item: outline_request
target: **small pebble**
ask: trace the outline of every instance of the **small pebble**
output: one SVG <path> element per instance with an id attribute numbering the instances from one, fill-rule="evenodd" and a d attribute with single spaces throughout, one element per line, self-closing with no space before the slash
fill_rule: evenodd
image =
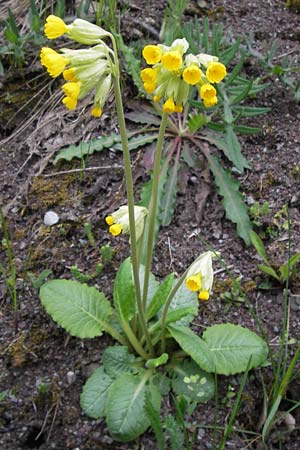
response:
<path id="1" fill-rule="evenodd" d="M 69 385 L 70 385 L 75 382 L 76 378 L 76 374 L 72 371 L 69 371 L 67 374 L 67 381 Z"/>
<path id="2" fill-rule="evenodd" d="M 47 226 L 52 226 L 59 222 L 59 216 L 53 211 L 47 211 L 44 216 L 44 224 Z"/>

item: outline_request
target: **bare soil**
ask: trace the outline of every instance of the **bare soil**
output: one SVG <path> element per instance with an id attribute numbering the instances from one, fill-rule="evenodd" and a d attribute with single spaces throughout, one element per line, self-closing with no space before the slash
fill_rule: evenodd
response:
<path id="1" fill-rule="evenodd" d="M 64 146 L 115 132 L 117 128 L 113 98 L 108 104 L 101 120 L 90 119 L 88 107 L 71 113 L 61 107 L 57 83 L 51 83 L 41 68 L 36 54 L 25 69 L 9 69 L 1 81 L 1 114 L 0 181 L 1 204 L 5 211 L 17 272 L 18 313 L 16 318 L 4 281 L 0 279 L 0 392 L 7 390 L 8 394 L 0 404 L 0 450 L 61 450 L 156 449 L 155 439 L 151 430 L 135 442 L 124 444 L 112 442 L 103 420 L 91 420 L 80 411 L 79 398 L 84 381 L 100 363 L 103 351 L 112 342 L 109 337 L 83 341 L 69 336 L 46 314 L 28 277 L 28 271 L 38 275 L 45 269 L 52 269 L 54 278 L 71 278 L 70 267 L 74 264 L 85 273 L 92 274 L 99 260 L 99 252 L 88 243 L 83 224 L 89 222 L 99 248 L 109 241 L 114 251 L 114 258 L 92 282 L 111 299 L 113 279 L 120 263 L 129 251 L 126 237 L 112 239 L 102 218 L 126 201 L 121 155 L 112 149 L 93 154 L 85 161 L 86 167 L 98 169 L 73 173 L 69 170 L 81 167 L 78 161 L 52 166 L 55 153 Z M 177 198 L 175 215 L 171 224 L 160 231 L 153 268 L 154 273 L 160 280 L 172 270 L 179 274 L 209 245 L 219 251 L 235 277 L 239 277 L 249 302 L 253 307 L 275 353 L 278 347 L 283 315 L 283 288 L 275 284 L 265 291 L 258 288 L 264 278 L 256 266 L 260 262 L 254 248 L 245 246 L 237 236 L 235 226 L 227 220 L 211 176 L 206 167 L 188 171 L 185 187 Z M 300 108 L 293 98 L 293 93 L 274 76 L 269 76 L 271 86 L 248 104 L 271 107 L 271 112 L 246 124 L 262 127 L 261 135 L 241 137 L 243 153 L 254 167 L 243 176 L 236 175 L 248 204 L 268 202 L 270 212 L 262 218 L 260 230 L 266 233 L 265 245 L 272 261 L 278 265 L 287 260 L 288 242 L 286 204 L 290 215 L 292 252 L 300 251 L 300 141 L 299 129 Z M 185 19 L 196 13 L 200 20 L 207 13 L 211 23 L 219 22 L 236 37 L 253 34 L 253 48 L 263 53 L 278 38 L 279 54 L 297 55 L 299 68 L 300 32 L 299 15 L 281 0 L 245 1 L 212 0 L 205 2 L 191 1 Z M 215 421 L 218 427 L 225 427 L 235 399 L 227 393 L 238 392 L 240 377 L 219 377 L 219 404 L 216 412 L 214 402 L 196 409 L 189 421 L 196 434 L 194 449 L 217 449 L 222 434 L 211 432 Z M 231 322 L 259 331 L 246 303 L 237 301 L 225 302 L 223 293 L 231 291 L 232 283 L 226 272 L 219 270 L 212 299 L 202 307 L 193 328 L 200 331 L 208 324 Z M 272 383 L 272 374 L 269 367 L 252 372 L 246 384 L 235 425 L 236 430 L 261 431 L 263 408 L 263 383 L 269 389 Z M 132 2 L 121 26 L 123 33 L 134 38 L 158 33 L 166 2 L 146 1 Z M 297 407 L 292 413 L 297 425 L 290 433 L 283 421 L 276 425 L 265 448 L 295 450 L 300 448 L 300 411 Z M 234 431 L 230 436 L 225 449 L 263 449 L 260 436 Z M 147 180 L 142 151 L 132 153 L 134 176 L 137 183 L 137 199 L 141 182 Z M 299 339 L 300 307 L 293 303 L 289 309 L 289 338 Z M 299 372 L 288 388 L 287 399 L 300 400 Z M 50 228 L 44 225 L 43 216 L 50 209 L 60 216 L 58 224 Z M 256 77 L 263 71 L 257 62 L 250 60 L 246 67 L 246 75 Z M 134 95 L 133 86 L 128 82 L 124 91 L 125 105 Z M 293 293 L 300 293 L 300 279 L 299 274 L 290 286 Z M 135 25 L 142 18 L 151 25 L 150 32 Z M 7 252 L 1 247 L 1 261 L 8 269 Z M 292 404 L 283 401 L 280 411 L 286 411 Z M 295 347 L 291 345 L 288 349 L 291 357 Z M 209 193 L 203 205 L 203 192 Z M 216 262 L 216 270 L 223 268 Z"/>

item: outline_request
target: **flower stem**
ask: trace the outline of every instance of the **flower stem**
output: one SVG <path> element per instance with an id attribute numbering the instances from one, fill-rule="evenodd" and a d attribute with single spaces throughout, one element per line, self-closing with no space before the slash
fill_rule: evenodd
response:
<path id="1" fill-rule="evenodd" d="M 140 324 L 146 339 L 147 345 L 150 353 L 153 353 L 153 348 L 149 333 L 146 324 L 145 311 L 142 304 L 139 274 L 139 268 L 137 254 L 137 252 L 135 222 L 134 211 L 134 196 L 132 175 L 131 166 L 130 155 L 128 147 L 128 142 L 123 108 L 119 77 L 118 73 L 113 76 L 114 91 L 116 102 L 117 113 L 123 150 L 123 157 L 126 182 L 127 198 L 128 204 L 130 241 L 131 251 L 131 257 L 135 290 L 136 292 L 136 298 Z"/>
<path id="2" fill-rule="evenodd" d="M 169 294 L 165 302 L 162 314 L 161 321 L 161 352 L 163 353 L 165 352 L 166 344 L 166 340 L 165 336 L 166 332 L 166 319 L 168 310 L 171 303 L 176 293 L 184 281 L 186 277 L 187 273 L 189 269 L 187 269 L 184 273 L 179 279 Z"/>
<path id="3" fill-rule="evenodd" d="M 152 258 L 153 249 L 154 245 L 155 223 L 157 204 L 158 193 L 159 179 L 161 158 L 164 138 L 166 128 L 168 119 L 168 114 L 163 111 L 160 127 L 156 149 L 155 154 L 153 173 L 152 189 L 149 216 L 149 225 L 148 232 L 146 235 L 147 241 L 146 252 L 145 267 L 145 271 L 143 291 L 143 309 L 145 310 L 146 306 L 148 289 Z"/>

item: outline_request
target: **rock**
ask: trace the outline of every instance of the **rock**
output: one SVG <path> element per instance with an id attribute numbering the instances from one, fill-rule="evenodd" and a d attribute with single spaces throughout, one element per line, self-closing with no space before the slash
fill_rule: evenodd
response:
<path id="1" fill-rule="evenodd" d="M 67 374 L 67 381 L 69 385 L 70 385 L 75 382 L 76 378 L 76 374 L 72 371 L 69 371 Z"/>
<path id="2" fill-rule="evenodd" d="M 58 223 L 59 221 L 59 216 L 53 211 L 47 211 L 44 216 L 44 224 L 47 226 L 52 226 Z"/>

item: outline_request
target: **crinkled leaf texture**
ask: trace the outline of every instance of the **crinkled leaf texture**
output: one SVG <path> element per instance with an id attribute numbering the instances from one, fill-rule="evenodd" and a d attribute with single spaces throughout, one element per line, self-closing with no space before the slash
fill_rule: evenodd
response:
<path id="1" fill-rule="evenodd" d="M 85 414 L 92 418 L 96 419 L 105 416 L 105 406 L 108 390 L 113 382 L 115 380 L 106 374 L 103 367 L 98 367 L 93 373 L 84 385 L 82 393 L 80 397 L 80 404 Z"/>
<path id="2" fill-rule="evenodd" d="M 225 375 L 229 375 L 245 371 L 251 357 L 250 369 L 260 365 L 266 360 L 268 351 L 266 343 L 257 335 L 251 331 L 238 325 L 228 324 L 210 326 L 204 333 L 202 339 L 195 334 L 187 327 L 183 327 L 176 325 L 169 325 L 168 329 L 173 337 L 184 351 L 205 371 Z"/>
<path id="3" fill-rule="evenodd" d="M 172 387 L 176 395 L 188 398 L 198 403 L 204 403 L 211 399 L 214 395 L 215 388 L 214 377 L 200 368 L 195 362 L 187 358 L 182 364 L 174 366 L 174 375 L 172 381 Z"/>
<path id="4" fill-rule="evenodd" d="M 136 438 L 146 430 L 150 426 L 150 422 L 144 410 L 145 400 L 145 393 L 149 391 L 153 406 L 159 412 L 160 408 L 161 397 L 158 388 L 151 384 L 147 386 L 145 376 L 141 375 L 135 375 L 126 373 L 118 377 L 110 387 L 106 403 L 106 416 L 108 428 L 110 433 L 115 440 L 126 442 Z"/>
<path id="5" fill-rule="evenodd" d="M 185 284 L 182 284 L 176 293 L 171 303 L 168 311 L 167 322 L 168 323 L 177 321 L 177 325 L 188 325 L 198 312 L 199 303 L 197 299 L 197 295 L 186 287 Z M 173 284 L 174 286 L 178 280 L 174 280 Z M 162 312 L 162 308 L 159 314 L 160 316 Z"/>
<path id="6" fill-rule="evenodd" d="M 78 282 L 69 280 L 51 280 L 43 285 L 40 290 L 40 296 L 42 304 L 53 319 L 55 321 L 72 335 L 81 338 L 92 338 L 96 336 L 101 336 L 106 327 L 104 326 L 109 323 L 113 310 L 109 302 L 105 297 L 103 293 L 94 288 Z"/>
<path id="7" fill-rule="evenodd" d="M 267 359 L 268 349 L 265 341 L 256 334 L 248 329 L 238 325 L 228 324 L 220 324 L 207 328 L 203 335 L 203 340 L 207 343 L 210 354 L 213 356 L 216 373 L 228 375 L 246 371 L 250 359 L 251 357 L 250 369 L 260 365 Z"/>
<path id="8" fill-rule="evenodd" d="M 123 346 L 117 346 L 111 346 L 106 348 L 103 354 L 103 365 L 106 373 L 113 378 L 116 378 L 123 373 L 128 372 L 133 372 L 137 370 L 134 368 L 132 363 L 135 361 L 134 355 L 130 354 L 127 347 Z"/>

